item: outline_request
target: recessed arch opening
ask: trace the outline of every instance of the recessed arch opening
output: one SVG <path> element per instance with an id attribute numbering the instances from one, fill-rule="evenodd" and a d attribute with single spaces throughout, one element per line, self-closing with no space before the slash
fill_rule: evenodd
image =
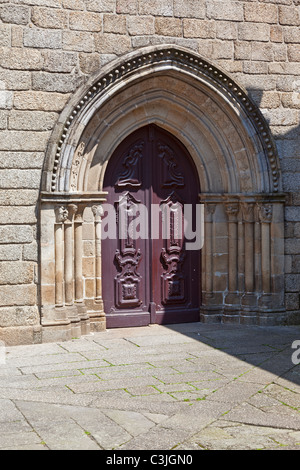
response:
<path id="1" fill-rule="evenodd" d="M 93 208 L 105 201 L 103 184 L 106 168 L 117 147 L 131 134 L 144 126 L 154 124 L 167 131 L 180 141 L 189 152 L 197 170 L 202 192 L 198 199 L 206 206 L 206 243 L 203 253 L 202 280 L 203 302 L 199 309 L 203 318 L 214 318 L 237 321 L 258 321 L 262 318 L 272 317 L 283 308 L 282 293 L 279 288 L 283 273 L 283 198 L 281 194 L 281 176 L 278 158 L 270 131 L 258 108 L 252 103 L 247 94 L 228 74 L 194 54 L 172 45 L 134 52 L 112 64 L 99 75 L 94 76 L 72 99 L 62 114 L 51 139 L 44 166 L 41 197 L 42 219 L 46 208 L 53 211 L 58 205 L 76 205 L 74 215 L 68 208 L 65 221 L 52 215 L 52 224 L 60 224 L 64 233 L 68 223 L 73 224 L 75 244 L 76 229 L 83 223 L 83 235 L 79 236 L 77 244 L 89 235 L 96 247 L 91 255 L 89 276 L 85 273 L 80 260 L 77 272 L 79 294 L 76 298 L 76 262 L 73 282 L 68 283 L 73 295 L 72 308 L 83 302 L 86 318 L 106 319 L 101 297 L 100 241 L 96 239 L 101 221 L 100 212 Z M 52 301 L 43 309 L 55 317 L 57 288 L 54 278 Z M 263 244 L 267 244 L 269 256 L 259 265 L 257 252 L 264 257 Z M 235 250 L 228 241 L 232 235 L 236 241 Z M 253 267 L 248 273 L 245 267 L 248 262 Z M 85 226 L 89 224 L 92 234 L 88 235 Z M 55 238 L 51 242 L 55 253 Z M 251 233 L 253 240 L 248 247 Z M 65 281 L 60 289 L 66 289 Z M 62 303 L 66 305 L 64 293 Z M 269 266 L 269 273 L 264 269 Z"/>

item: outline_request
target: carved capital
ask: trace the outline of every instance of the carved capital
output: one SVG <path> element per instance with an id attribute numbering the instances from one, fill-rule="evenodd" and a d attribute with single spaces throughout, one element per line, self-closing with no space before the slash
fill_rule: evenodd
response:
<path id="1" fill-rule="evenodd" d="M 229 202 L 225 204 L 225 209 L 230 223 L 231 222 L 236 222 L 237 220 L 237 216 L 239 212 L 239 203 L 233 202 Z"/>
<path id="2" fill-rule="evenodd" d="M 68 216 L 68 211 L 66 207 L 62 205 L 60 206 L 56 206 L 55 209 L 56 223 L 63 223 L 67 220 Z"/>
<path id="3" fill-rule="evenodd" d="M 75 204 L 69 204 L 67 207 L 68 212 L 68 216 L 66 222 L 71 223 L 73 222 L 74 217 L 78 210 L 78 206 Z"/>
<path id="4" fill-rule="evenodd" d="M 212 222 L 213 216 L 215 212 L 216 206 L 216 204 L 210 203 L 206 203 L 205 206 L 206 223 L 207 222 Z"/>
<path id="5" fill-rule="evenodd" d="M 83 223 L 83 213 L 86 206 L 85 204 L 78 204 L 77 207 L 77 209 L 74 214 L 75 216 L 75 222 L 78 223 Z"/>
<path id="6" fill-rule="evenodd" d="M 258 204 L 258 208 L 259 218 L 262 223 L 271 223 L 272 221 L 273 212 L 273 208 L 271 204 Z"/>
<path id="7" fill-rule="evenodd" d="M 247 223 L 254 223 L 255 219 L 255 215 L 254 210 L 255 204 L 251 202 L 249 203 L 245 202 L 241 204 L 242 213 L 243 217 L 243 221 Z"/>
<path id="8" fill-rule="evenodd" d="M 92 207 L 92 211 L 94 215 L 96 223 L 97 222 L 101 222 L 101 218 L 102 218 L 104 214 L 104 210 L 103 209 L 102 204 L 97 204 L 99 205 L 93 205 Z"/>

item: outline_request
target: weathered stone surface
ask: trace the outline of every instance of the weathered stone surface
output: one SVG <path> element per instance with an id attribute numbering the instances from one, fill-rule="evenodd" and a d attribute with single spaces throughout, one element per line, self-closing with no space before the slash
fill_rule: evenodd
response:
<path id="1" fill-rule="evenodd" d="M 145 15 L 151 15 L 168 16 L 172 16 L 173 12 L 173 1 L 171 0 L 139 0 L 139 10 L 140 14 Z"/>
<path id="2" fill-rule="evenodd" d="M 65 29 L 68 25 L 68 15 L 66 11 L 57 9 L 53 9 L 42 7 L 33 7 L 31 15 L 31 19 L 33 24 L 40 28 L 52 29 Z"/>
<path id="3" fill-rule="evenodd" d="M 131 47 L 131 43 L 130 38 L 125 35 L 110 34 L 106 34 L 102 35 L 100 34 L 95 36 L 95 47 L 97 52 L 109 54 L 115 54 L 119 55 L 129 51 Z"/>
<path id="4" fill-rule="evenodd" d="M 4 70 L 0 71 L 0 80 L 6 90 L 29 90 L 31 87 L 31 76 L 30 72 L 9 70 L 3 71 Z"/>
<path id="5" fill-rule="evenodd" d="M 8 46 L 9 48 L 11 41 L 11 32 L 9 26 L 10 25 L 1 24 L 0 27 L 0 46 Z"/>
<path id="6" fill-rule="evenodd" d="M 9 261 L 0 261 L 0 285 L 9 284 L 7 285 L 20 284 L 28 284 L 33 282 L 33 264 L 28 262 L 18 262 L 20 263 Z"/>
<path id="7" fill-rule="evenodd" d="M 128 31 L 130 35 L 150 35 L 155 33 L 155 27 L 154 18 L 151 16 L 146 16 L 142 17 L 128 17 L 127 22 Z"/>
<path id="8" fill-rule="evenodd" d="M 268 23 L 277 24 L 278 20 L 278 9 L 276 5 L 262 3 L 262 4 L 256 2 L 254 3 L 246 3 L 244 7 L 245 20 L 250 22 L 261 23 Z"/>
<path id="9" fill-rule="evenodd" d="M 125 15 L 105 14 L 103 16 L 103 32 L 107 33 L 126 34 L 127 30 L 127 26 L 126 17 Z"/>
<path id="10" fill-rule="evenodd" d="M 208 18 L 223 20 L 239 21 L 243 21 L 244 17 L 243 4 L 237 1 L 226 1 L 222 0 L 221 5 L 220 2 L 215 0 L 208 0 L 207 5 L 207 14 Z"/>
<path id="11" fill-rule="evenodd" d="M 114 0 L 85 0 L 85 5 L 87 10 L 89 11 L 93 11 L 103 13 L 109 12 L 114 12 L 115 8 L 115 5 L 116 1 Z"/>
<path id="12" fill-rule="evenodd" d="M 89 12 L 85 13 L 81 12 L 71 12 L 69 15 L 69 19 L 70 29 L 80 31 L 98 32 L 102 31 L 102 17 L 100 14 Z"/>
<path id="13" fill-rule="evenodd" d="M 238 28 L 239 32 L 238 37 L 241 40 L 256 41 L 260 41 L 265 42 L 269 41 L 270 35 L 270 26 L 259 23 L 241 23 Z"/>
<path id="14" fill-rule="evenodd" d="M 92 33 L 83 31 L 63 31 L 63 48 L 68 51 L 91 52 L 93 52 L 94 48 L 94 38 Z"/>
<path id="15" fill-rule="evenodd" d="M 19 24 L 25 25 L 29 23 L 30 11 L 29 7 L 27 7 L 20 5 L 5 5 L 0 7 L 0 17 L 2 21 L 6 23 Z"/>
<path id="16" fill-rule="evenodd" d="M 25 0 L 12 1 L 0 0 L 0 169 L 0 261 L 8 263 L 7 284 L 19 273 L 21 285 L 24 274 L 18 263 L 22 261 L 37 263 L 38 245 L 35 239 L 41 234 L 38 224 L 39 192 L 45 156 L 49 148 L 55 153 L 53 142 L 60 140 L 60 132 L 52 134 L 57 122 L 63 122 L 67 116 L 61 113 L 69 102 L 75 104 L 75 94 L 82 87 L 82 98 L 86 96 L 85 82 L 94 74 L 100 74 L 103 67 L 113 60 L 141 47 L 168 44 L 181 46 L 212 62 L 233 76 L 237 83 L 245 88 L 266 119 L 276 140 L 282 172 L 282 189 L 288 193 L 288 204 L 284 210 L 285 227 L 286 306 L 290 312 L 299 312 L 299 300 L 296 289 L 300 267 L 299 258 L 300 219 L 299 174 L 299 119 L 300 99 L 299 68 L 299 41 L 300 9 L 299 1 L 285 0 L 248 1 L 226 0 Z M 93 243 L 94 226 L 91 218 L 89 230 L 83 229 L 88 239 L 84 248 L 84 273 L 88 276 L 84 281 L 87 297 L 93 299 L 95 292 L 95 277 L 93 260 L 96 247 L 86 244 Z M 222 297 L 227 274 L 227 251 L 224 256 L 223 238 L 214 243 L 220 254 L 214 257 L 214 262 L 221 267 L 219 276 L 214 276 L 215 288 L 221 289 L 218 295 Z M 214 111 L 215 129 L 223 125 L 232 136 L 230 144 L 235 141 L 236 127 L 222 123 L 223 116 Z M 180 89 L 179 85 L 170 95 L 176 109 Z M 159 116 L 166 128 L 173 129 L 169 118 Z M 273 178 L 274 164 L 271 159 L 266 169 Z M 54 247 L 50 245 L 46 248 L 49 258 L 53 259 Z M 46 234 L 47 241 L 53 237 L 53 225 Z M 275 262 L 271 266 L 275 273 L 281 270 Z M 49 265 L 44 271 L 54 278 L 53 265 L 51 275 Z M 146 119 L 151 119 L 150 106 L 145 112 Z M 4 269 L 0 269 L 0 279 L 5 280 Z M 272 236 L 281 231 L 274 225 Z M 155 76 L 155 87 L 163 86 Z M 54 300 L 52 285 L 48 295 Z M 261 259 L 256 254 L 257 270 Z M 281 283 L 274 277 L 274 286 Z M 125 105 L 119 113 L 127 112 Z M 63 176 L 58 166 L 57 175 Z M 144 100 L 141 92 L 139 99 Z"/>
<path id="17" fill-rule="evenodd" d="M 44 151 L 48 140 L 50 136 L 50 132 L 39 132 L 41 133 L 33 132 L 30 134 L 25 131 L 14 131 L 4 131 L 0 145 L 0 150 L 17 151 Z"/>
<path id="18" fill-rule="evenodd" d="M 33 227 L 26 225 L 14 225 L 16 226 L 8 225 L 2 225 L 0 228 L 0 234 L 1 244 L 12 244 L 31 243 L 33 240 Z"/>
<path id="19" fill-rule="evenodd" d="M 197 18 L 205 18 L 206 10 L 206 3 L 204 0 L 200 0 L 196 2 L 192 0 L 174 0 L 174 16 L 178 17 Z"/>
<path id="20" fill-rule="evenodd" d="M 42 167 L 43 159 L 44 158 L 43 153 L 32 152 L 26 153 L 28 152 L 0 152 L 0 168 L 2 169 L 6 168 L 27 169 L 34 168 L 39 169 Z"/>
<path id="21" fill-rule="evenodd" d="M 62 35 L 60 31 L 39 29 L 33 29 L 29 28 L 24 30 L 24 46 L 29 48 L 46 49 L 60 49 L 62 46 Z"/>
<path id="22" fill-rule="evenodd" d="M 215 23 L 213 22 L 208 21 L 184 19 L 183 22 L 183 26 L 184 36 L 190 38 L 214 38 L 216 34 L 215 29 Z"/>
<path id="23" fill-rule="evenodd" d="M 9 69 L 18 70 L 40 70 L 42 66 L 42 56 L 40 51 L 35 49 L 29 49 L 2 47 L 0 50 L 0 63 L 1 67 Z"/>
<path id="24" fill-rule="evenodd" d="M 157 17 L 155 20 L 155 30 L 156 34 L 164 36 L 171 36 L 180 37 L 182 34 L 182 20 L 179 18 L 169 18 Z"/>
<path id="25" fill-rule="evenodd" d="M 35 210 L 35 206 L 21 207 L 14 207 L 12 210 L 5 206 L 0 206 L 0 225 L 23 224 L 35 224 L 37 220 Z M 11 232 L 14 229 L 10 228 Z M 19 239 L 18 235 L 16 238 Z M 16 227 L 15 231 L 18 229 Z"/>
<path id="26" fill-rule="evenodd" d="M 1 169 L 0 172 L 0 189 L 13 189 L 11 188 L 19 189 L 23 188 L 24 189 L 38 189 L 40 185 L 40 180 L 41 174 L 40 170 L 32 170 L 34 169 L 26 170 L 13 169 L 5 170 Z"/>
<path id="27" fill-rule="evenodd" d="M 12 307 L 0 308 L 0 324 L 2 328 L 7 327 L 13 327 L 25 325 L 29 326 L 38 324 L 39 320 L 38 310 L 34 307 L 30 306 L 26 306 L 22 307 Z"/>
<path id="28" fill-rule="evenodd" d="M 32 284 L 24 285 L 26 284 L 17 286 L 11 285 L 0 285 L 0 298 L 1 306 L 5 307 L 6 306 L 32 306 L 36 305 L 37 296 L 36 295 L 36 286 Z M 22 322 L 24 325 L 24 318 Z"/>
<path id="29" fill-rule="evenodd" d="M 101 56 L 97 53 L 92 53 L 88 54 L 84 53 L 80 53 L 79 55 L 79 59 L 80 69 L 84 74 L 89 75 L 99 70 L 99 68 L 105 63 L 101 63 Z"/>
<path id="30" fill-rule="evenodd" d="M 65 74 L 54 73 L 38 72 L 33 72 L 32 77 L 32 86 L 33 90 L 49 92 L 70 93 L 75 90 L 80 83 L 80 79 L 76 76 L 72 76 Z"/>
<path id="31" fill-rule="evenodd" d="M 13 111 L 9 117 L 8 124 L 8 128 L 14 130 L 30 130 L 47 131 L 52 130 L 54 124 L 58 117 L 57 113 L 34 112 L 24 111 Z"/>
<path id="32" fill-rule="evenodd" d="M 23 110 L 51 111 L 55 111 L 60 112 L 63 108 L 68 99 L 69 95 L 58 93 L 53 93 L 34 91 L 29 91 L 27 92 L 16 92 L 14 95 L 14 105 L 16 109 Z"/>
<path id="33" fill-rule="evenodd" d="M 16 261 L 21 259 L 22 251 L 22 245 L 0 245 L 0 260 L 3 261 Z"/>

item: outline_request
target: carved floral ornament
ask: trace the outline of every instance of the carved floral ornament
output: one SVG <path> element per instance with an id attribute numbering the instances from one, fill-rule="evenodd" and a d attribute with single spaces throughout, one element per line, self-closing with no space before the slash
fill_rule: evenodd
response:
<path id="1" fill-rule="evenodd" d="M 147 52 L 138 56 L 136 52 L 128 55 L 129 59 L 120 64 L 93 83 L 76 105 L 70 113 L 64 124 L 56 151 L 54 160 L 51 183 L 51 191 L 57 191 L 57 175 L 61 159 L 71 131 L 82 115 L 106 93 L 110 87 L 122 81 L 126 82 L 126 77 L 141 69 L 149 69 L 155 65 L 164 64 L 171 64 L 178 69 L 191 75 L 197 79 L 201 78 L 223 93 L 227 93 L 230 98 L 242 108 L 251 121 L 256 130 L 264 149 L 264 153 L 268 157 L 273 185 L 273 192 L 278 192 L 279 186 L 279 173 L 277 151 L 267 124 L 259 110 L 250 100 L 246 91 L 239 86 L 225 73 L 208 62 L 198 56 L 179 48 L 162 46 L 164 48 L 147 49 Z M 72 170 L 75 179 L 79 164 L 78 160 L 80 154 L 85 151 L 80 144 L 77 150 L 77 159 L 75 158 Z M 70 186 L 74 185 L 74 180 Z M 74 191 L 74 186 L 70 188 Z"/>

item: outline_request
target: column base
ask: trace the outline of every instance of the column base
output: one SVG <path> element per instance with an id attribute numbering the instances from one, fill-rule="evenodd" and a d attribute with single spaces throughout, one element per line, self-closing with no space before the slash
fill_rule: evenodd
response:
<path id="1" fill-rule="evenodd" d="M 200 321 L 203 323 L 220 323 L 222 322 L 223 312 L 223 305 L 221 308 L 217 306 L 212 306 L 202 305 L 200 308 Z"/>
<path id="2" fill-rule="evenodd" d="M 240 296 L 238 292 L 229 292 L 225 297 L 225 302 L 224 311 L 223 322 L 226 323 L 239 323 L 241 308 Z"/>
<path id="3" fill-rule="evenodd" d="M 88 335 L 90 332 L 90 319 L 87 312 L 87 308 L 83 302 L 81 303 L 75 303 L 77 310 L 78 314 L 80 318 L 81 335 Z"/>

